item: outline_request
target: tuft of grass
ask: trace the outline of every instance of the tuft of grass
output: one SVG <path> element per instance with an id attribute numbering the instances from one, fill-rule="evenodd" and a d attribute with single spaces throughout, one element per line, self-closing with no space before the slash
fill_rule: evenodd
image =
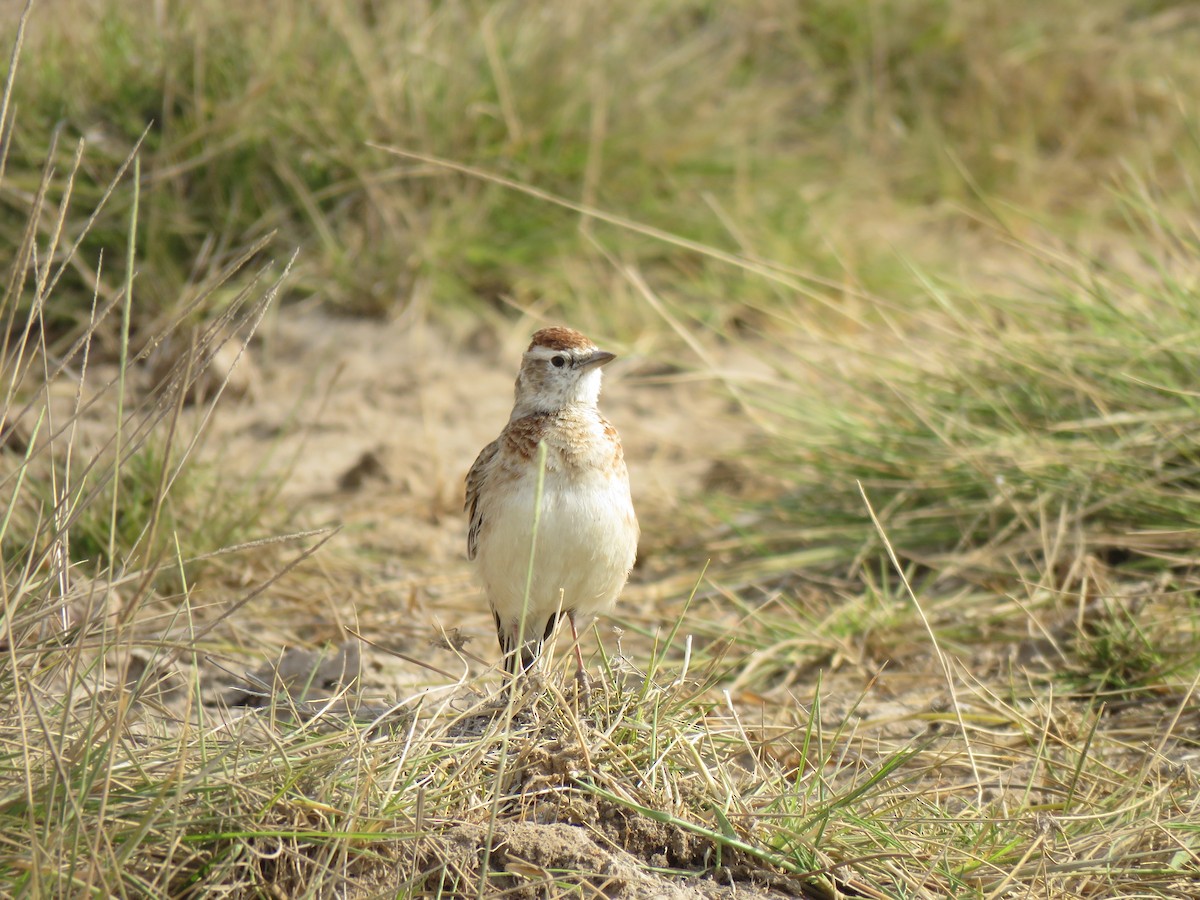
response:
<path id="1" fill-rule="evenodd" d="M 780 522 L 776 543 L 839 540 L 847 561 L 869 557 L 872 541 L 858 485 L 867 492 L 889 530 L 903 535 L 900 547 L 906 558 L 938 572 L 987 574 L 1009 569 L 1012 563 L 1043 558 L 1047 540 L 1063 540 L 1114 565 L 1190 549 L 1200 519 L 1191 497 L 1200 474 L 1200 441 L 1192 379 L 1198 361 L 1192 348 L 1200 323 L 1190 289 L 1197 277 L 1197 245 L 1189 230 L 1164 221 L 1141 221 L 1141 257 L 1109 262 L 1084 254 L 1058 257 L 1046 287 L 1022 295 L 966 293 L 930 283 L 930 305 L 897 322 L 886 343 L 842 341 L 840 369 L 821 392 L 813 392 L 805 364 L 782 369 L 760 404 L 781 418 L 783 439 L 772 446 L 779 473 L 795 485 L 772 510 Z"/>
<path id="2" fill-rule="evenodd" d="M 154 384 L 141 377 L 152 348 L 186 329 L 199 304 L 225 289 L 228 277 L 189 287 L 193 300 L 173 306 L 158 330 L 133 337 L 128 314 L 144 284 L 136 275 L 137 188 L 126 176 L 139 170 L 135 157 L 127 158 L 108 182 L 89 179 L 88 158 L 81 146 L 67 173 L 42 172 L 7 264 L 0 313 L 6 327 L 0 357 L 3 412 L 0 427 L 0 477 L 6 497 L 0 522 L 0 709 L 0 818 L 6 838 L 0 847 L 0 882 L 5 893 L 167 896 L 204 868 L 183 842 L 159 843 L 163 825 L 181 815 L 174 805 L 194 782 L 196 770 L 181 779 L 181 752 L 199 745 L 199 759 L 219 766 L 230 745 L 208 733 L 202 718 L 180 730 L 166 725 L 164 698 L 191 690 L 174 665 L 197 652 L 196 639 L 214 628 L 192 592 L 196 558 L 221 552 L 238 527 L 262 510 L 230 502 L 239 491 L 221 489 L 189 466 L 221 389 L 198 408 L 190 406 L 196 381 L 206 376 L 222 387 L 227 373 L 209 371 L 226 334 L 248 339 L 280 288 L 245 276 L 246 290 L 230 292 L 220 309 L 203 311 L 212 324 L 191 339 Z M 98 282 L 75 339 L 57 346 L 55 319 L 69 271 L 103 272 L 102 258 L 85 256 L 92 224 L 101 229 L 101 208 L 113 201 L 129 215 L 126 236 L 102 238 L 107 247 L 127 250 L 129 263 L 118 287 L 106 292 Z M 11 106 L 0 104 L 0 191 L 13 191 L 7 157 L 15 140 Z M 90 197 L 95 203 L 68 226 L 66 210 Z"/>

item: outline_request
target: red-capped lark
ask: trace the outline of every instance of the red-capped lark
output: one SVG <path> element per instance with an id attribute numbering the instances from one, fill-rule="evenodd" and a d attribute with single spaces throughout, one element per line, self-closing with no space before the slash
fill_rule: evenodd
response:
<path id="1" fill-rule="evenodd" d="M 577 627 L 614 605 L 635 560 L 639 529 L 631 499 L 628 475 L 618 432 L 598 411 L 602 367 L 615 357 L 578 332 L 562 326 L 537 331 L 523 357 L 515 388 L 515 402 L 509 421 L 498 438 L 482 450 L 466 478 L 466 511 L 469 515 L 468 556 L 475 562 L 493 614 L 507 671 L 514 674 L 532 666 L 562 613 L 570 621 L 580 678 L 586 683 Z M 539 480 L 539 442 L 546 446 L 540 513 L 534 542 L 535 503 Z"/>

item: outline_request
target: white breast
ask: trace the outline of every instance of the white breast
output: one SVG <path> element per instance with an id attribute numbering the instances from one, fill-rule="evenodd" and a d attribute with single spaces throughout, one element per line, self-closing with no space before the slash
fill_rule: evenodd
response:
<path id="1" fill-rule="evenodd" d="M 558 610 L 574 610 L 578 618 L 587 617 L 611 607 L 623 586 L 636 554 L 637 528 L 623 463 L 615 469 L 582 473 L 552 466 L 546 472 L 530 580 L 530 565 L 537 483 L 535 471 L 516 480 L 502 498 L 492 497 L 484 516 L 487 534 L 480 539 L 477 563 L 493 607 L 505 623 L 519 621 L 528 583 L 530 602 L 526 617 L 528 631 L 540 630 L 549 616 Z"/>

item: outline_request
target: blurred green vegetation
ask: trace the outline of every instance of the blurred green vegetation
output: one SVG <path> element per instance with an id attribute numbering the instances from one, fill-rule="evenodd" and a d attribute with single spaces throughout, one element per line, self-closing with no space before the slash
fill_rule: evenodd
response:
<path id="1" fill-rule="evenodd" d="M 278 0 L 260 3 L 47 0 L 34 6 L 15 95 L 17 117 L 0 210 L 0 245 L 16 246 L 47 150 L 47 135 L 59 130 L 50 205 L 60 198 L 77 140 L 84 140 L 84 178 L 76 186 L 66 230 L 74 235 L 143 130 L 140 300 L 143 312 L 172 307 L 254 241 L 274 231 L 278 256 L 302 248 L 291 290 L 349 312 L 386 315 L 417 299 L 435 305 L 538 304 L 582 322 L 628 332 L 650 321 L 636 302 L 619 306 L 622 318 L 605 320 L 595 300 L 621 292 L 605 252 L 644 271 L 651 285 L 720 330 L 738 323 L 747 308 L 795 303 L 797 296 L 688 251 L 610 227 L 580 228 L 580 217 L 497 185 L 384 154 L 368 141 L 466 164 L 634 219 L 718 249 L 763 258 L 861 291 L 912 288 L 892 246 L 909 224 L 949 235 L 1011 207 L 1068 227 L 1118 224 L 1103 181 L 1130 162 L 1152 171 L 1167 192 L 1187 182 L 1175 152 L 1188 130 L 1177 104 L 1192 96 L 1200 61 L 1200 32 L 1192 5 L 1129 0 L 850 2 L 585 2 L 548 7 L 460 1 L 403 3 Z M 113 196 L 84 242 L 84 266 L 122 246 L 128 197 Z M 93 295 L 89 279 L 79 276 L 53 313 L 68 323 Z M 10 42 L 13 18 L 0 31 Z"/>
<path id="2" fill-rule="evenodd" d="M 781 367 L 779 380 L 761 402 L 791 423 L 776 451 L 797 489 L 778 505 L 783 519 L 820 522 L 822 542 L 847 523 L 853 528 L 844 550 L 850 559 L 861 549 L 865 510 L 859 482 L 905 548 L 930 565 L 971 549 L 990 548 L 977 560 L 990 571 L 1010 569 L 1015 559 L 1043 558 L 1047 531 L 1081 535 L 1091 551 L 1124 557 L 1129 552 L 1189 548 L 1200 525 L 1195 492 L 1200 483 L 1200 409 L 1193 383 L 1200 366 L 1200 310 L 1193 291 L 1200 273 L 1200 249 L 1189 227 L 1176 228 L 1177 254 L 1111 267 L 1083 256 L 1075 261 L 1075 269 L 1047 279 L 1042 290 L 1023 297 L 944 290 L 933 333 L 908 335 L 892 350 L 847 345 L 844 350 L 850 370 L 833 392 L 816 394 L 803 360 Z"/>

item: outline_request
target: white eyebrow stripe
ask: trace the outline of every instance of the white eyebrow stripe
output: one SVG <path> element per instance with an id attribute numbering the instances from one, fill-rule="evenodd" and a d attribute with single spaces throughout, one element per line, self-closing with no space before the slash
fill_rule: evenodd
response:
<path id="1" fill-rule="evenodd" d="M 589 354 L 595 351 L 596 347 L 576 349 L 563 350 L 546 347 L 535 347 L 528 350 L 524 353 L 524 357 L 530 359 L 550 359 L 556 356 L 566 356 L 575 359 L 581 354 Z"/>

